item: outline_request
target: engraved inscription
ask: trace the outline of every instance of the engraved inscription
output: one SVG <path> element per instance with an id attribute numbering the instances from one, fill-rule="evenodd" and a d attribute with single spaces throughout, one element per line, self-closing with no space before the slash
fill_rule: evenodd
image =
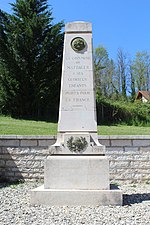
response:
<path id="1" fill-rule="evenodd" d="M 77 88 L 86 88 L 86 84 L 69 84 L 69 89 L 70 87 Z"/>
<path id="2" fill-rule="evenodd" d="M 87 60 L 85 61 L 91 60 L 91 58 L 87 56 L 78 56 L 76 57 L 66 57 L 66 60 L 76 60 L 74 61 L 79 60 Z"/>
<path id="3" fill-rule="evenodd" d="M 87 78 L 74 78 L 70 77 L 69 76 L 68 81 L 72 82 L 77 81 L 82 82 L 82 81 L 86 82 L 87 80 Z"/>
<path id="4" fill-rule="evenodd" d="M 89 70 L 90 69 L 89 66 L 81 66 L 83 65 L 79 66 L 73 65 L 75 66 L 67 66 L 67 69 L 72 70 L 79 70 L 77 69 L 85 70 Z"/>
<path id="5" fill-rule="evenodd" d="M 65 80 L 65 91 L 63 92 L 64 110 L 88 110 L 92 103 L 91 95 L 89 71 L 93 70 L 92 69 L 92 62 L 91 64 L 92 58 L 88 55 L 86 56 L 71 56 L 66 58 L 66 61 L 64 69 L 66 73 Z"/>

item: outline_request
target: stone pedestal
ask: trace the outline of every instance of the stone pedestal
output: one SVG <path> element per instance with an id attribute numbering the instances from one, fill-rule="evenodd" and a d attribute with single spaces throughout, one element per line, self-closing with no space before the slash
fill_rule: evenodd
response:
<path id="1" fill-rule="evenodd" d="M 122 191 L 115 189 L 110 189 L 109 180 L 109 162 L 107 156 L 85 156 L 81 155 L 73 156 L 59 156 L 50 156 L 45 162 L 44 185 L 31 191 L 31 204 L 42 204 L 52 206 L 63 206 L 92 205 L 122 205 Z"/>
<path id="2" fill-rule="evenodd" d="M 109 188 L 109 162 L 107 157 L 105 156 L 90 156 L 92 155 L 86 156 L 79 155 L 73 156 L 75 155 L 69 156 L 61 156 L 57 155 L 59 156 L 49 156 L 45 163 L 44 184 L 44 188 L 49 189 L 68 189 L 73 190 L 71 189 L 80 190 L 108 190 Z"/>

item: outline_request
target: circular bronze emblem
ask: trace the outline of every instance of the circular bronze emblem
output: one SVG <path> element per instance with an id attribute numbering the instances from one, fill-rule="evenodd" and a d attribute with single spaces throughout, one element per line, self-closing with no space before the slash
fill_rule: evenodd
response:
<path id="1" fill-rule="evenodd" d="M 73 50 L 78 52 L 81 51 L 86 47 L 86 43 L 84 39 L 80 37 L 78 37 L 74 38 L 71 42 L 71 46 Z"/>

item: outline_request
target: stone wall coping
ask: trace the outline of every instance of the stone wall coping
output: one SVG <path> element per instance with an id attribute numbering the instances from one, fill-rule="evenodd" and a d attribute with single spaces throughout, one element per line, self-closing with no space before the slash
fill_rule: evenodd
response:
<path id="1" fill-rule="evenodd" d="M 47 136 L 41 135 L 0 135 L 0 140 L 3 139 L 7 139 L 12 140 L 17 139 L 21 140 L 19 139 L 23 140 L 21 139 L 26 140 L 51 140 L 56 139 L 56 136 L 55 135 L 51 136 L 53 135 L 45 135 Z"/>
<path id="2" fill-rule="evenodd" d="M 144 140 L 149 140 L 150 139 L 150 135 L 109 135 L 111 136 L 107 135 L 109 136 L 105 135 L 98 135 L 98 139 L 109 139 L 107 140 L 111 139 L 109 140 L 113 139 L 126 140 L 137 140 L 135 139 L 141 140 L 146 139 Z"/>
<path id="3" fill-rule="evenodd" d="M 57 136 L 55 135 L 0 135 L 0 140 L 5 139 L 13 140 L 16 139 L 23 140 L 21 139 L 26 140 L 52 140 L 57 138 Z M 103 140 L 105 139 L 106 140 L 118 139 L 119 140 L 137 140 L 135 139 L 142 140 L 148 140 L 150 139 L 150 135 L 98 135 L 98 139 Z"/>

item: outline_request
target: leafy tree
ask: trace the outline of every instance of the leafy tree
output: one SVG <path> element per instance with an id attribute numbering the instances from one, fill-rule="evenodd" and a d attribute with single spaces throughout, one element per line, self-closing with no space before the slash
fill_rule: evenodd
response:
<path id="1" fill-rule="evenodd" d="M 96 48 L 94 52 L 94 62 L 95 74 L 96 86 L 97 92 L 102 94 L 102 89 L 104 88 L 105 90 L 104 77 L 104 71 L 103 71 L 106 67 L 106 65 L 108 61 L 108 54 L 106 50 L 103 46 L 99 46 L 101 47 Z"/>
<path id="2" fill-rule="evenodd" d="M 11 114 L 12 116 L 33 118 L 35 119 L 48 118 L 52 118 L 58 107 L 59 91 L 60 84 L 61 64 L 63 40 L 63 34 L 61 30 L 64 25 L 62 21 L 54 25 L 53 22 L 52 12 L 48 7 L 47 0 L 16 0 L 16 3 L 12 4 L 12 8 L 13 14 L 11 15 L 0 10 L 0 59 L 3 69 L 0 75 L 1 77 L 1 88 L 2 92 L 0 105 L 1 103 L 2 112 Z"/>
<path id="3" fill-rule="evenodd" d="M 126 98 L 127 86 L 126 82 L 127 76 L 126 72 L 127 68 L 126 56 L 122 49 L 118 49 L 117 60 L 117 65 L 118 81 L 118 85 L 119 91 L 124 99 Z"/>
<path id="4" fill-rule="evenodd" d="M 114 88 L 113 84 L 114 68 L 114 64 L 113 60 L 110 60 L 108 56 L 107 50 L 102 46 L 96 48 L 94 52 L 94 62 L 95 70 L 96 84 L 97 94 L 101 95 L 105 97 L 109 97 L 113 94 Z"/>
<path id="5" fill-rule="evenodd" d="M 134 77 L 136 84 L 136 89 L 139 90 L 149 90 L 150 88 L 150 57 L 148 53 L 149 52 L 144 51 L 142 52 L 137 52 L 136 55 L 135 59 L 132 64 L 133 71 Z"/>
<path id="6" fill-rule="evenodd" d="M 130 79 L 130 85 L 131 93 L 130 91 L 131 95 L 131 101 L 134 102 L 136 94 L 136 93 L 135 78 L 133 70 L 132 62 L 130 61 L 129 69 Z"/>

